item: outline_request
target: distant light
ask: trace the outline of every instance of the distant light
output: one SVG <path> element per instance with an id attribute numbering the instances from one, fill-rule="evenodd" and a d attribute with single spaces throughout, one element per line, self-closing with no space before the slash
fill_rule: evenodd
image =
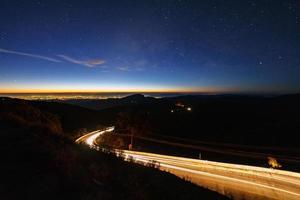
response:
<path id="1" fill-rule="evenodd" d="M 281 168 L 282 167 L 281 164 L 279 164 L 277 160 L 275 159 L 277 158 L 269 157 L 268 158 L 268 163 L 270 167 L 275 168 Z"/>
<path id="2" fill-rule="evenodd" d="M 175 111 L 173 110 L 169 111 L 172 113 Z"/>
<path id="3" fill-rule="evenodd" d="M 187 107 L 187 111 L 191 111 L 193 109 L 191 107 Z"/>
<path id="4" fill-rule="evenodd" d="M 186 106 L 180 102 L 177 102 L 175 105 L 178 107 L 184 108 Z"/>

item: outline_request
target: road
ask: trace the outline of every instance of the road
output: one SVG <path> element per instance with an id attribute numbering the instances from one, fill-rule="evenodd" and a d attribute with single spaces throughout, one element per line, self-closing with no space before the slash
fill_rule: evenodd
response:
<path id="1" fill-rule="evenodd" d="M 239 150 L 234 148 L 234 146 L 239 146 L 234 144 L 231 148 L 228 144 L 228 146 L 224 148 L 225 145 L 219 144 L 214 143 L 215 144 L 211 146 L 208 144 L 214 144 L 210 143 L 206 142 L 206 143 L 202 142 L 197 145 L 195 144 L 189 144 L 182 142 L 176 142 L 168 140 L 162 138 L 162 139 L 140 136 L 135 136 L 135 139 L 140 139 L 144 141 L 155 142 L 153 143 L 160 144 L 164 144 L 170 146 L 178 147 L 182 148 L 198 150 L 200 152 L 205 152 L 216 153 L 220 155 L 231 156 L 236 156 L 245 158 L 250 159 L 261 160 L 266 161 L 267 157 L 274 157 L 278 159 L 282 162 L 283 160 L 285 163 L 290 163 L 298 165 L 300 164 L 300 159 L 299 157 L 291 156 L 275 155 L 257 152 L 248 150 L 248 151 Z M 131 137 L 131 135 L 122 134 L 118 134 L 119 136 L 124 137 Z M 173 137 L 168 137 L 171 138 Z M 187 141 L 189 140 L 184 140 Z"/>
<path id="2" fill-rule="evenodd" d="M 261 199 L 300 200 L 300 173 L 291 172 L 287 171 L 244 165 L 233 164 L 200 160 L 181 157 L 135 151 L 121 150 L 116 150 L 117 155 L 123 155 L 125 160 L 133 160 L 138 163 L 145 165 L 152 163 L 158 163 L 160 170 L 169 172 L 177 176 L 188 180 L 198 185 L 220 193 L 233 198 L 234 199 Z M 91 132 L 81 137 L 76 140 L 77 143 L 85 143 L 92 148 L 97 148 L 95 141 L 97 137 L 106 132 L 110 132 L 114 130 L 114 127 L 110 127 L 104 130 Z"/>

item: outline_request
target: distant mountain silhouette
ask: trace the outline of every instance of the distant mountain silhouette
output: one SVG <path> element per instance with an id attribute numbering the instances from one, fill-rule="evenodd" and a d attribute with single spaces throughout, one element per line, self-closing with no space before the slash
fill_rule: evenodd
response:
<path id="1" fill-rule="evenodd" d="M 56 102 L 38 101 L 25 101 L 29 104 L 38 108 L 43 112 L 47 112 L 57 116 L 62 123 L 62 130 L 72 133 L 81 128 L 85 128 L 91 130 L 101 124 L 104 125 L 115 124 L 119 113 L 127 113 L 130 115 L 141 115 L 145 117 L 151 126 L 153 131 L 172 136 L 176 136 L 207 141 L 251 145 L 277 146 L 299 148 L 298 142 L 300 139 L 299 133 L 300 129 L 300 94 L 291 95 L 273 96 L 245 95 L 188 95 L 175 97 L 161 98 L 146 97 L 140 94 L 135 94 L 122 98 L 115 99 L 91 100 L 68 100 Z M 187 112 L 187 107 L 192 110 Z M 178 107 L 178 103 L 184 105 Z"/>
<path id="2" fill-rule="evenodd" d="M 209 95 L 185 95 L 173 97 L 156 98 L 152 97 L 146 97 L 141 94 L 135 94 L 121 98 L 96 99 L 77 99 L 61 100 L 57 100 L 57 101 L 76 105 L 96 110 L 101 110 L 109 108 L 123 106 L 136 105 L 156 103 L 163 103 L 172 104 L 175 102 L 198 103 L 202 103 L 206 102 L 213 103 L 241 103 L 249 103 L 254 104 L 259 103 L 282 103 L 287 104 L 291 103 L 296 104 L 300 101 L 300 94 L 278 95 L 279 96 L 271 95 L 273 96 L 253 95 L 231 94 Z"/>
<path id="3" fill-rule="evenodd" d="M 109 108 L 118 106 L 133 105 L 141 104 L 146 103 L 150 103 L 156 100 L 152 97 L 145 97 L 144 95 L 140 94 L 135 94 L 121 98 L 117 98 L 99 99 L 92 100 L 88 99 L 78 99 L 64 100 L 59 102 L 64 102 L 85 107 L 90 109 L 101 110 Z"/>

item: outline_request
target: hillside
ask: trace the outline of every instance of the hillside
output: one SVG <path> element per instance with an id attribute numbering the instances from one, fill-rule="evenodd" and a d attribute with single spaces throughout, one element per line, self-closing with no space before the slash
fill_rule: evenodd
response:
<path id="1" fill-rule="evenodd" d="M 113 156 L 94 151 L 84 146 L 75 145 L 64 129 L 64 120 L 68 121 L 74 116 L 80 115 L 81 119 L 88 118 L 92 111 L 84 110 L 80 108 L 65 106 L 63 104 L 41 103 L 5 98 L 0 98 L 0 130 L 1 138 L 0 142 L 1 152 L 6 152 L 2 157 L 0 171 L 1 175 L 0 188 L 0 199 L 7 199 L 125 199 L 225 199 L 225 198 L 213 192 L 198 187 L 188 182 L 179 179 L 172 175 L 153 169 L 122 161 Z M 80 126 L 80 124 L 76 124 L 67 128 L 74 129 Z M 73 114 L 66 114 L 70 108 Z M 83 115 L 86 111 L 87 115 Z"/>
<path id="2" fill-rule="evenodd" d="M 298 142 L 300 129 L 300 96 L 296 94 L 294 95 L 272 96 L 238 95 L 192 95 L 157 99 L 140 95 L 134 95 L 119 99 L 95 100 L 68 100 L 63 102 L 70 103 L 96 110 L 100 110 L 103 116 L 107 116 L 112 120 L 116 120 L 118 113 L 126 113 L 132 117 L 142 115 L 149 125 L 151 133 L 157 133 L 170 136 L 176 136 L 186 138 L 195 139 L 213 142 L 253 145 L 261 146 L 261 145 L 273 147 L 275 146 L 299 148 Z M 187 111 L 188 107 L 192 111 Z"/>

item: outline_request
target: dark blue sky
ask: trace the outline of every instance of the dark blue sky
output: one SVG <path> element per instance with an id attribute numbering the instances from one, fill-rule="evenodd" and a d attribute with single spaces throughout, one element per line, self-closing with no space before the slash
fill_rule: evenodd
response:
<path id="1" fill-rule="evenodd" d="M 0 92 L 27 91 L 47 91 L 51 90 L 64 91 L 77 91 L 172 90 L 235 92 L 300 92 L 300 2 L 284 0 L 280 1 L 240 1 L 213 1 L 166 0 L 156 1 L 100 1 L 30 0 L 0 0 Z"/>

